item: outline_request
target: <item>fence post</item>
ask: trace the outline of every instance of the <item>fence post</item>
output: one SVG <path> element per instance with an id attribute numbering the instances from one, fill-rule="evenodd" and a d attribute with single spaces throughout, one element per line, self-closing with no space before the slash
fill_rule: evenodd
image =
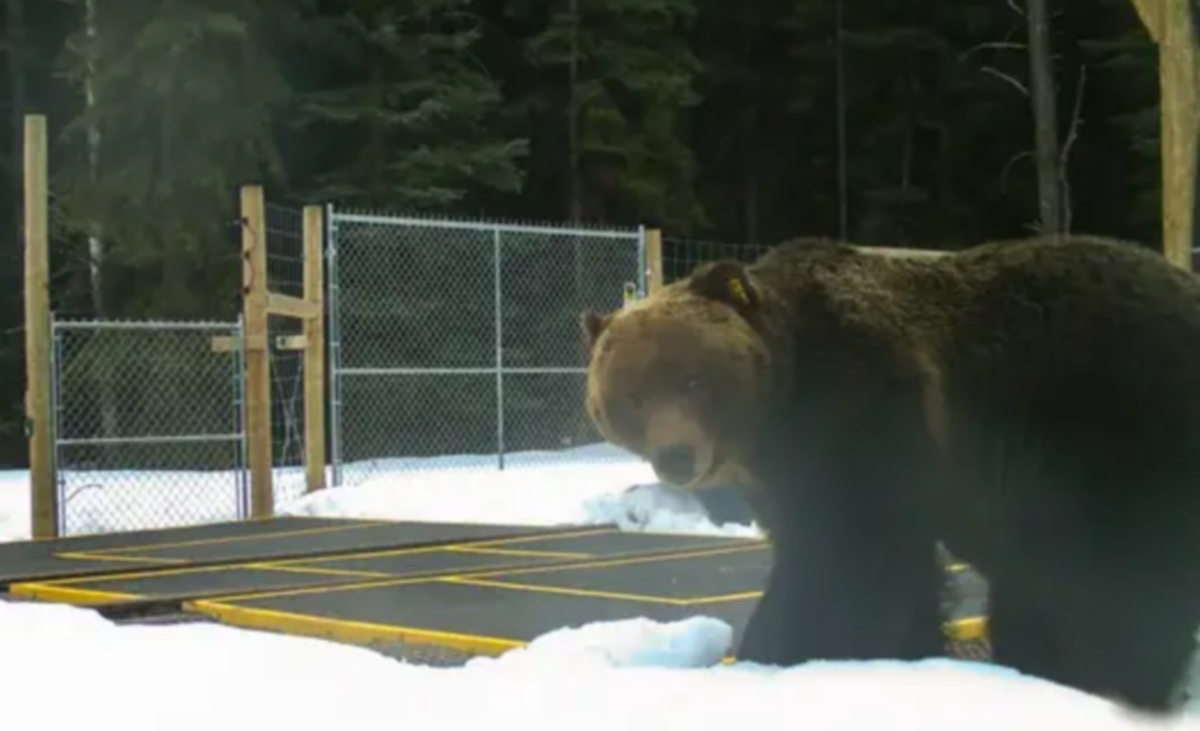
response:
<path id="1" fill-rule="evenodd" d="M 49 269 L 47 203 L 48 199 L 46 119 L 44 115 L 26 115 L 24 119 L 24 275 L 26 374 L 27 379 L 26 406 L 31 493 L 31 529 L 33 538 L 57 538 L 62 527 L 58 524 L 58 501 L 52 457 L 53 444 L 50 390 L 51 368 L 48 275 Z"/>
<path id="2" fill-rule="evenodd" d="M 274 512 L 274 502 L 272 464 L 272 436 L 270 394 L 270 367 L 268 345 L 268 281 L 264 194 L 261 186 L 247 185 L 241 187 L 240 205 L 242 220 L 244 331 L 246 354 L 246 416 L 251 487 L 251 518 L 270 517 Z"/>
<path id="3" fill-rule="evenodd" d="M 303 369 L 304 412 L 305 426 L 304 443 L 306 488 L 309 493 L 326 487 L 325 418 L 325 345 L 322 242 L 323 238 L 321 206 L 306 206 L 303 211 L 303 239 L 304 245 L 303 298 L 316 306 L 317 315 L 303 319 L 303 330 L 305 345 Z"/>
<path id="4" fill-rule="evenodd" d="M 497 415 L 496 430 L 498 469 L 503 470 L 505 466 L 505 410 L 503 372 L 503 309 L 502 286 L 502 252 L 501 233 L 499 227 L 493 227 L 494 286 L 495 370 L 495 392 L 497 403 Z"/>
<path id="5" fill-rule="evenodd" d="M 66 492 L 63 478 L 60 440 L 63 433 L 63 396 L 61 392 L 63 377 L 62 337 L 55 312 L 51 309 L 48 314 L 50 346 L 49 411 L 49 437 L 51 444 L 50 461 L 56 514 L 55 519 L 56 533 L 54 537 L 69 535 L 70 527 L 68 520 L 67 505 L 69 497 Z"/>
<path id="6" fill-rule="evenodd" d="M 646 240 L 645 244 L 646 260 L 647 294 L 653 294 L 662 288 L 664 283 L 662 237 L 661 229 L 646 229 L 645 234 Z"/>
<path id="7" fill-rule="evenodd" d="M 338 242 L 334 208 L 332 204 L 325 204 L 325 233 L 328 276 L 328 313 L 329 321 L 328 342 L 330 377 L 329 381 L 330 401 L 330 455 L 332 486 L 342 485 L 341 454 L 342 413 L 341 406 L 340 301 L 339 297 Z"/>
<path id="8" fill-rule="evenodd" d="M 233 384 L 235 405 L 235 431 L 240 436 L 236 449 L 235 462 L 237 466 L 236 482 L 238 494 L 238 519 L 243 520 L 249 517 L 251 512 L 251 501 L 248 482 L 249 444 L 247 420 L 246 377 L 246 365 L 247 345 L 245 331 L 244 313 L 240 313 L 233 328 L 230 349 L 233 356 Z M 218 352 L 222 349 L 214 342 L 213 352 Z"/>

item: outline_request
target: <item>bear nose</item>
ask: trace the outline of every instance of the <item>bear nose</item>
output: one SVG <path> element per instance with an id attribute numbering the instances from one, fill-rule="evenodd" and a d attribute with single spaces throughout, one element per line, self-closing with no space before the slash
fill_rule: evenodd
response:
<path id="1" fill-rule="evenodd" d="M 673 444 L 657 451 L 653 459 L 653 465 L 656 471 L 668 481 L 682 484 L 690 481 L 694 475 L 695 463 L 695 457 L 693 448 L 686 444 Z"/>

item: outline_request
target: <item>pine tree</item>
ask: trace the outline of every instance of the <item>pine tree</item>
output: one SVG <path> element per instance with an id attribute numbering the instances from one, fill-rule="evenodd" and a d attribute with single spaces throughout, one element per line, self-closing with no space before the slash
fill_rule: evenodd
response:
<path id="1" fill-rule="evenodd" d="M 1162 237 L 1161 154 L 1161 122 L 1158 87 L 1158 61 L 1155 47 L 1142 28 L 1134 28 L 1114 37 L 1081 41 L 1081 45 L 1090 53 L 1093 61 L 1093 77 L 1106 74 L 1119 82 L 1120 95 L 1110 95 L 1108 100 L 1124 109 L 1103 122 L 1103 126 L 1112 129 L 1141 165 L 1136 166 L 1123 181 L 1129 194 L 1122 213 L 1130 228 L 1141 230 L 1140 239 L 1157 243 Z"/>
<path id="2" fill-rule="evenodd" d="M 528 152 L 527 140 L 506 135 L 495 125 L 506 109 L 499 85 L 472 52 L 482 32 L 467 0 L 346 0 L 340 14 L 328 12 L 309 20 L 306 35 L 314 53 L 323 54 L 333 69 L 322 82 L 305 89 L 298 99 L 298 122 L 305 137 L 322 142 L 328 152 L 317 171 L 312 193 L 342 205 L 423 211 L 452 209 L 477 188 L 517 192 L 524 182 L 519 160 Z"/>
<path id="3" fill-rule="evenodd" d="M 513 10 L 532 31 L 526 45 L 531 62 L 539 72 L 538 90 L 528 99 L 538 134 L 535 143 L 563 164 L 543 173 L 566 183 L 566 196 L 559 216 L 592 221 L 655 221 L 683 231 L 705 220 L 694 190 L 695 159 L 687 140 L 685 124 L 689 110 L 700 100 L 693 85 L 700 66 L 689 46 L 688 34 L 694 15 L 692 0 L 556 0 L 551 4 L 517 4 Z"/>
<path id="4" fill-rule="evenodd" d="M 90 254 L 103 256 L 104 291 L 95 293 L 95 301 L 110 304 L 112 316 L 232 316 L 236 303 L 238 257 L 229 246 L 236 187 L 281 172 L 271 133 L 272 112 L 289 92 L 272 59 L 263 51 L 257 31 L 289 12 L 288 0 L 130 0 L 92 5 L 89 0 L 68 0 L 77 12 L 79 28 L 68 40 L 63 60 L 66 75 L 80 94 L 80 111 L 64 130 L 65 157 L 54 178 L 66 226 L 102 239 Z M 89 24 L 88 5 L 96 12 Z"/>

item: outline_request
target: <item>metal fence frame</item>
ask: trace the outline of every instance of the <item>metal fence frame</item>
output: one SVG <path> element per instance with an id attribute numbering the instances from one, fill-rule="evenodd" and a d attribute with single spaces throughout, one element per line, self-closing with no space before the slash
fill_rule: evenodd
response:
<path id="1" fill-rule="evenodd" d="M 61 320 L 49 312 L 51 343 L 50 355 L 51 461 L 56 484 L 59 529 L 62 535 L 70 534 L 68 516 L 69 501 L 67 475 L 72 470 L 64 465 L 63 449 L 73 447 L 126 444 L 173 444 L 228 441 L 235 450 L 230 470 L 236 491 L 237 519 L 242 520 L 250 516 L 250 493 L 247 468 L 249 445 L 245 414 L 246 378 L 244 325 L 241 317 L 232 322 L 207 321 L 121 320 Z M 126 436 L 64 438 L 63 412 L 67 399 L 63 393 L 63 372 L 62 333 L 69 331 L 106 331 L 196 332 L 230 336 L 236 344 L 230 354 L 231 407 L 235 416 L 231 432 L 164 436 L 150 434 Z"/>
<path id="2" fill-rule="evenodd" d="M 504 359 L 502 251 L 504 234 L 585 237 L 591 239 L 625 240 L 637 245 L 637 271 L 629 273 L 641 297 L 647 293 L 647 261 L 646 230 L 643 225 L 628 229 L 532 225 L 496 222 L 383 215 L 353 212 L 340 212 L 328 203 L 325 216 L 326 266 L 328 281 L 330 389 L 330 458 L 332 486 L 342 486 L 343 378 L 347 376 L 391 375 L 494 375 L 496 399 L 496 454 L 498 470 L 505 467 L 505 417 L 504 376 L 509 375 L 560 375 L 586 373 L 585 367 L 505 367 Z M 421 229 L 439 229 L 453 231 L 488 232 L 492 234 L 493 278 L 493 313 L 495 333 L 494 364 L 486 367 L 419 367 L 347 368 L 342 365 L 342 334 L 340 325 L 339 254 L 338 223 Z"/>

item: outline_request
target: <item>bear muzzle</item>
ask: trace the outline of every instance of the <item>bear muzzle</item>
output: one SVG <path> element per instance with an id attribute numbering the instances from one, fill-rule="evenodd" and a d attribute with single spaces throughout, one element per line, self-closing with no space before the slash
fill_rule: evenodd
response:
<path id="1" fill-rule="evenodd" d="M 683 443 L 673 443 L 658 449 L 652 454 L 651 463 L 656 473 L 661 480 L 677 486 L 685 486 L 696 477 L 697 467 L 696 453 L 690 444 Z"/>

